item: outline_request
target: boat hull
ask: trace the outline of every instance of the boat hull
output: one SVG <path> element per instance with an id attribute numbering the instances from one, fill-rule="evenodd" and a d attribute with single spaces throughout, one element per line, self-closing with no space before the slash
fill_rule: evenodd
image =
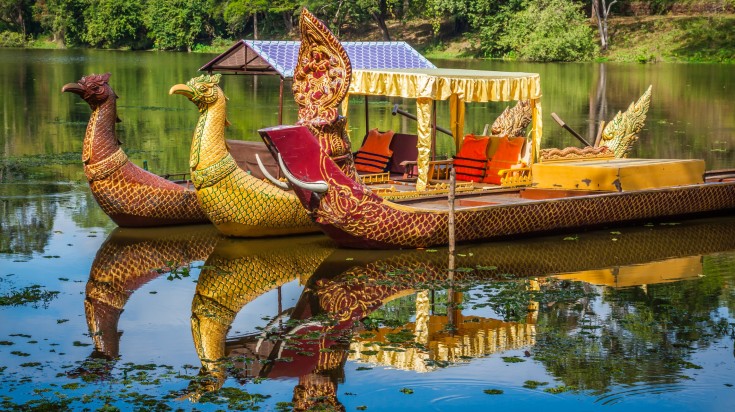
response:
<path id="1" fill-rule="evenodd" d="M 199 205 L 196 194 L 193 190 L 174 183 L 142 169 L 129 162 L 101 180 L 93 180 L 89 182 L 90 189 L 103 211 L 120 227 L 149 227 L 188 224 L 208 223 L 209 221 Z"/>
<path id="2" fill-rule="evenodd" d="M 468 242 L 580 230 L 612 225 L 621 225 L 697 217 L 719 213 L 725 214 L 735 210 L 735 183 L 719 183 L 684 186 L 664 189 L 652 189 L 635 192 L 600 194 L 559 199 L 539 200 L 523 204 L 485 206 L 456 212 L 456 242 Z M 448 243 L 448 223 L 443 220 L 431 227 L 416 225 L 398 226 L 396 230 L 386 227 L 385 231 L 394 234 L 387 240 L 379 240 L 374 236 L 356 234 L 354 230 L 346 230 L 333 224 L 321 225 L 322 230 L 343 247 L 363 249 L 381 249 L 434 246 Z"/>
<path id="3" fill-rule="evenodd" d="M 342 247 L 375 249 L 425 247 L 449 243 L 449 214 L 448 207 L 431 209 L 391 203 L 374 194 L 366 187 L 345 175 L 320 148 L 316 140 L 305 128 L 296 126 L 265 129 L 260 133 L 274 151 L 281 155 L 284 165 L 295 179 L 305 182 L 323 181 L 329 186 L 325 193 L 316 194 L 300 188 L 297 193 L 303 205 L 310 210 L 323 230 Z M 722 183 L 707 183 L 663 188 L 590 194 L 550 199 L 533 199 L 524 196 L 524 189 L 518 189 L 516 198 L 511 202 L 494 201 L 478 196 L 473 207 L 457 208 L 454 225 L 456 242 L 467 242 L 558 231 L 566 231 L 606 225 L 694 216 L 735 210 L 735 182 Z"/>

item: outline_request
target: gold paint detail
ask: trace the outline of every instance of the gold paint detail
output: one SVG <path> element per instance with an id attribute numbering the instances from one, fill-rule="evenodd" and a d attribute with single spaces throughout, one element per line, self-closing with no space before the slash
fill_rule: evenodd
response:
<path id="1" fill-rule="evenodd" d="M 94 139 L 95 135 L 97 122 L 100 111 L 99 106 L 93 110 L 85 132 L 85 136 L 83 142 L 82 156 L 82 160 L 85 165 L 91 160 L 93 152 Z"/>
<path id="2" fill-rule="evenodd" d="M 532 119 L 532 108 L 529 100 L 520 100 L 513 108 L 508 107 L 496 118 L 491 127 L 491 131 L 492 135 L 496 135 L 513 137 L 520 136 L 525 136 L 526 130 Z"/>
<path id="3" fill-rule="evenodd" d="M 600 145 L 609 147 L 614 153 L 616 157 L 621 158 L 626 157 L 632 146 L 639 138 L 638 133 L 643 127 L 650 104 L 651 92 L 652 86 L 651 85 L 637 101 L 631 104 L 625 112 L 618 112 L 616 116 L 605 127 L 602 134 Z"/>
<path id="4" fill-rule="evenodd" d="M 352 69 L 348 55 L 338 40 L 320 20 L 305 9 L 303 9 L 300 19 L 301 45 L 299 49 L 297 66 L 294 73 L 293 88 L 295 100 L 299 107 L 299 124 L 308 125 L 322 125 L 334 122 L 338 116 L 337 108 L 347 94 L 349 88 Z"/>
<path id="5" fill-rule="evenodd" d="M 129 160 L 127 156 L 121 148 L 118 148 L 114 153 L 102 160 L 93 164 L 85 165 L 84 171 L 89 182 L 99 180 L 103 180 L 119 169 L 123 167 Z"/>
<path id="6" fill-rule="evenodd" d="M 568 147 L 563 149 L 555 148 L 541 149 L 541 161 L 545 162 L 549 161 L 562 160 L 596 159 L 605 158 L 615 158 L 613 151 L 609 147 L 605 146 L 594 147 L 588 146 L 584 148 Z"/>
<path id="7" fill-rule="evenodd" d="M 230 174 L 239 167 L 233 157 L 228 153 L 225 157 L 213 164 L 205 168 L 197 170 L 193 170 L 191 173 L 192 180 L 196 188 L 199 189 L 211 186 L 217 183 Z"/>

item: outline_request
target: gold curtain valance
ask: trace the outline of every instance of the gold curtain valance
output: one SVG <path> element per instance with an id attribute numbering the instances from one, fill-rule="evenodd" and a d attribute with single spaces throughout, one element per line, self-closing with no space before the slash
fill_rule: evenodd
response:
<path id="1" fill-rule="evenodd" d="M 433 100 L 447 100 L 454 94 L 463 102 L 477 102 L 527 100 L 539 99 L 541 95 L 540 75 L 533 73 L 500 72 L 454 69 L 413 69 L 387 70 L 354 70 L 348 94 L 388 96 L 410 98 L 429 98 Z"/>

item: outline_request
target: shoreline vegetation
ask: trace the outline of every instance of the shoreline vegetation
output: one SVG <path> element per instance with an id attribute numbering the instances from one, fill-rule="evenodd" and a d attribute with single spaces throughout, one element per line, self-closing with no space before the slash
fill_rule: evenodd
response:
<path id="1" fill-rule="evenodd" d="M 735 0 L 586 0 L 429 0 L 425 8 L 420 0 L 358 0 L 354 2 L 323 0 L 281 0 L 277 11 L 264 2 L 241 0 L 207 2 L 196 0 L 37 0 L 29 19 L 23 20 L 20 12 L 14 20 L 0 8 L 0 46 L 39 49 L 88 48 L 128 50 L 164 50 L 215 53 L 226 51 L 237 39 L 293 40 L 298 38 L 295 22 L 300 8 L 305 5 L 322 17 L 339 38 L 345 41 L 406 41 L 428 58 L 443 59 L 481 58 L 526 61 L 597 61 L 651 63 L 662 62 L 735 64 Z M 219 15 L 205 7 L 220 4 Z M 10 3 L 30 4 L 34 1 L 10 0 Z M 78 16 L 74 26 L 67 20 Z M 192 18 L 200 11 L 200 20 Z M 247 7 L 238 9 L 233 4 Z"/>

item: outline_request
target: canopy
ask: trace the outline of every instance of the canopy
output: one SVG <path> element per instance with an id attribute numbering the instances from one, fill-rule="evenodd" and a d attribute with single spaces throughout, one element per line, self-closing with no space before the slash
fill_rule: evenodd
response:
<path id="1" fill-rule="evenodd" d="M 450 100 L 450 126 L 457 148 L 463 137 L 465 102 L 480 102 L 530 100 L 532 108 L 532 145 L 529 163 L 533 162 L 538 156 L 539 145 L 542 132 L 540 75 L 533 73 L 501 72 L 474 70 L 429 68 L 431 69 L 385 69 L 369 70 L 353 69 L 350 87 L 348 94 L 398 97 L 417 99 L 418 173 L 417 190 L 424 190 L 428 180 L 428 165 L 432 149 L 432 102 L 438 100 Z M 347 113 L 349 99 L 344 99 L 341 112 Z"/>
<path id="2" fill-rule="evenodd" d="M 227 50 L 200 68 L 200 71 L 242 74 L 276 74 L 285 79 L 292 78 L 297 61 L 300 41 L 243 40 L 239 40 Z M 412 68 L 434 68 L 435 66 L 406 42 L 396 41 L 392 42 L 341 42 L 349 57 L 353 69 Z"/>

